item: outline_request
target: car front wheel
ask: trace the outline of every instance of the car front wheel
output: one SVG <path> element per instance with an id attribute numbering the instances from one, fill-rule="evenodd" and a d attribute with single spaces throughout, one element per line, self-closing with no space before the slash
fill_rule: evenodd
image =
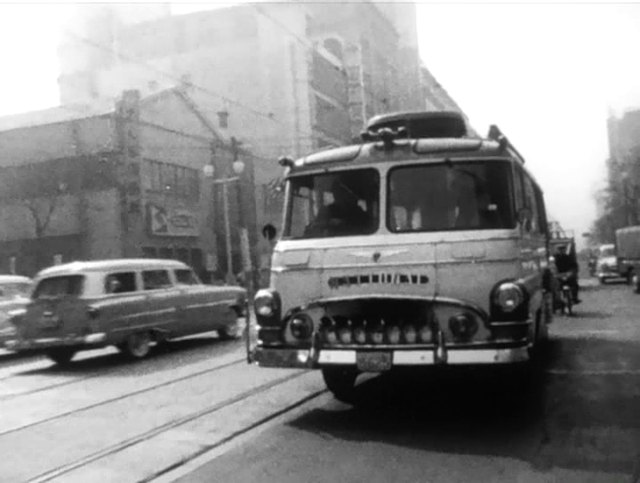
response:
<path id="1" fill-rule="evenodd" d="M 53 361 L 57 364 L 62 366 L 67 364 L 71 361 L 74 356 L 76 352 L 74 349 L 64 348 L 57 348 L 59 349 L 54 349 L 47 352 L 47 357 Z"/>

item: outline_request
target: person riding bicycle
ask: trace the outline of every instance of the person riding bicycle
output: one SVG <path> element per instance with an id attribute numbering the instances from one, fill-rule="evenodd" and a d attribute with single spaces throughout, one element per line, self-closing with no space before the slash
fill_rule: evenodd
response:
<path id="1" fill-rule="evenodd" d="M 554 256 L 555 264 L 558 272 L 557 277 L 559 278 L 564 275 L 567 275 L 567 282 L 570 286 L 574 305 L 581 302 L 578 296 L 579 287 L 578 282 L 578 264 L 576 260 L 567 253 L 567 245 L 559 245 Z"/>

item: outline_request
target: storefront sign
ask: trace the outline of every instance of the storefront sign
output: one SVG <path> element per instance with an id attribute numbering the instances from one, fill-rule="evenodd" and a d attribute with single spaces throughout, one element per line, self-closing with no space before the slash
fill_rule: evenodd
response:
<path id="1" fill-rule="evenodd" d="M 182 208 L 167 208 L 152 204 L 148 204 L 147 216 L 148 218 L 148 226 L 150 234 L 160 236 L 191 237 L 195 237 L 199 236 L 199 230 L 196 216 L 192 211 Z"/>

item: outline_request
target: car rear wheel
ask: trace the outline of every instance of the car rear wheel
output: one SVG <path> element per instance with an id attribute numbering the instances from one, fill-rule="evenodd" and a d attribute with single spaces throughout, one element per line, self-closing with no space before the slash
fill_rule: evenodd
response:
<path id="1" fill-rule="evenodd" d="M 326 367 L 322 369 L 322 373 L 324 381 L 327 387 L 333 394 L 335 398 L 343 402 L 350 403 L 354 403 L 356 399 L 356 395 L 355 382 L 358 374 L 356 368 L 337 366 L 339 367 Z"/>
<path id="2" fill-rule="evenodd" d="M 151 347 L 151 334 L 148 332 L 140 332 L 129 335 L 124 344 L 124 352 L 130 357 L 134 359 L 141 359 L 145 357 L 149 354 Z"/>
<path id="3" fill-rule="evenodd" d="M 59 365 L 66 365 L 71 361 L 75 354 L 77 350 L 66 348 L 57 348 L 59 349 L 54 349 L 47 352 L 47 357 Z"/>

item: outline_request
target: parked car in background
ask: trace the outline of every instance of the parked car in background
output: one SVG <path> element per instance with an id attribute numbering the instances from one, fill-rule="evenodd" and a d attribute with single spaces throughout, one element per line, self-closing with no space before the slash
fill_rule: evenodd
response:
<path id="1" fill-rule="evenodd" d="M 603 244 L 598 249 L 598 256 L 596 264 L 596 275 L 600 283 L 606 283 L 609 279 L 621 277 L 618 267 L 618 263 L 616 255 L 615 244 Z"/>
<path id="2" fill-rule="evenodd" d="M 153 344 L 181 337 L 215 330 L 223 338 L 235 338 L 241 336 L 240 319 L 246 315 L 246 290 L 237 286 L 211 286 L 203 284 L 189 266 L 176 260 L 136 259 L 120 259 L 63 264 L 43 270 L 34 278 L 34 288 L 29 301 L 20 314 L 15 314 L 11 320 L 17 330 L 16 336 L 4 343 L 7 349 L 15 351 L 43 351 L 55 362 L 61 364 L 69 362 L 78 351 L 113 345 L 132 358 L 145 358 Z"/>
<path id="3" fill-rule="evenodd" d="M 621 276 L 625 277 L 628 283 L 632 283 L 636 275 L 640 274 L 640 226 L 630 226 L 616 230 L 615 234 L 616 244 L 616 251 L 618 266 L 618 270 Z"/>
<path id="4" fill-rule="evenodd" d="M 15 334 L 15 328 L 9 321 L 11 312 L 17 309 L 24 307 L 29 300 L 29 295 L 32 285 L 32 280 L 27 277 L 15 275 L 0 275 L 0 345 L 8 338 Z"/>

